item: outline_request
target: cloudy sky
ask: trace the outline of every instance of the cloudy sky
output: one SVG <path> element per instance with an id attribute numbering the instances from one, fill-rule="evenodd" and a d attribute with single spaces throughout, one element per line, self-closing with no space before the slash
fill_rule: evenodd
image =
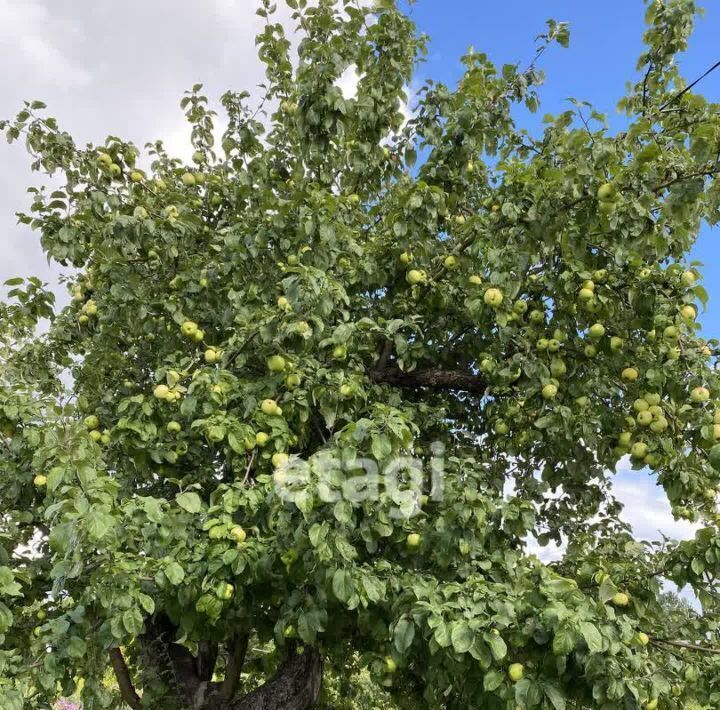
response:
<path id="1" fill-rule="evenodd" d="M 0 118 L 10 118 L 21 108 L 23 100 L 43 99 L 62 127 L 70 131 L 79 142 L 101 141 L 110 133 L 142 143 L 160 137 L 179 156 L 189 153 L 184 119 L 178 107 L 182 92 L 198 81 L 204 83 L 209 96 L 217 98 L 227 88 L 253 90 L 262 79 L 262 70 L 255 54 L 254 38 L 262 21 L 254 13 L 256 0 L 0 0 Z M 535 0 L 419 0 L 412 13 L 420 28 L 433 37 L 427 62 L 419 68 L 420 78 L 431 76 L 452 83 L 462 71 L 457 57 L 470 45 L 487 52 L 497 63 L 525 61 L 533 55 L 533 38 L 540 33 L 549 14 L 571 23 L 573 40 L 569 51 L 553 50 L 543 61 L 548 74 L 544 111 L 565 110 L 568 95 L 590 100 L 609 115 L 613 126 L 622 120 L 613 110 L 627 80 L 632 79 L 643 27 L 641 1 L 607 0 L 599 13 L 597 4 L 567 0 L 539 3 Z M 25 188 L 34 181 L 23 146 L 0 143 L 0 280 L 17 275 L 52 276 L 33 234 L 16 226 L 14 213 L 28 206 Z M 627 504 L 626 516 L 640 537 L 656 538 L 659 530 L 670 536 L 685 537 L 693 534 L 690 524 L 673 521 L 661 490 L 647 473 L 625 471 L 618 476 L 616 489 Z M 716 234 L 704 229 L 694 255 L 706 261 L 706 284 L 714 299 L 702 322 L 707 337 L 720 337 L 720 255 Z M 708 2 L 710 9 L 681 65 L 688 76 L 695 77 L 717 60 L 716 38 L 720 33 L 720 7 Z M 720 72 L 703 82 L 702 90 L 716 101 L 720 95 Z M 525 117 L 529 128 L 536 128 L 540 118 Z M 277 17 L 288 20 L 289 12 L 281 11 Z"/>

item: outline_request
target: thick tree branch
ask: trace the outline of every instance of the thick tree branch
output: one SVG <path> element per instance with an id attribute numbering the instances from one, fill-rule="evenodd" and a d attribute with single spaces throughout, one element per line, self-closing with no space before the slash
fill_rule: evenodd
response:
<path id="1" fill-rule="evenodd" d="M 123 701 L 133 710 L 141 710 L 141 699 L 134 688 L 127 665 L 120 649 L 118 648 L 112 648 L 109 653 L 111 662 L 118 684 Z"/>
<path id="2" fill-rule="evenodd" d="M 224 707 L 228 710 L 297 710 L 309 710 L 314 707 L 319 696 L 322 679 L 322 658 L 316 649 L 291 647 L 287 659 L 278 669 L 277 673 L 267 683 L 235 702 L 230 702 Z"/>
<path id="3" fill-rule="evenodd" d="M 480 394 L 485 394 L 488 388 L 488 384 L 483 377 L 462 371 L 434 369 L 418 370 L 410 372 L 404 372 L 396 368 L 386 368 L 381 370 L 375 370 L 372 374 L 373 379 L 378 383 L 394 385 L 400 387 L 424 387 L 441 390 L 458 390 Z"/>
<path id="4" fill-rule="evenodd" d="M 236 692 L 241 672 L 244 664 L 248 646 L 249 639 L 248 635 L 239 635 L 234 639 L 226 669 L 224 679 L 221 686 L 220 693 L 224 699 L 229 700 L 233 697 Z"/>
<path id="5" fill-rule="evenodd" d="M 205 641 L 201 641 L 198 646 L 198 655 L 196 661 L 196 672 L 197 676 L 200 681 L 211 681 L 214 672 L 218 654 L 218 644 L 215 642 Z"/>

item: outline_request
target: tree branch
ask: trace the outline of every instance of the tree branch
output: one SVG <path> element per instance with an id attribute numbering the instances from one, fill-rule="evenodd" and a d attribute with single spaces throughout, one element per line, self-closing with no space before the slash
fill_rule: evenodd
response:
<path id="1" fill-rule="evenodd" d="M 400 387 L 424 387 L 441 390 L 460 390 L 485 395 L 488 389 L 488 385 L 484 378 L 467 372 L 461 371 L 434 369 L 420 370 L 405 372 L 395 368 L 385 368 L 371 373 L 372 378 L 377 382 L 383 384 L 388 384 Z"/>
<path id="2" fill-rule="evenodd" d="M 239 679 L 245 660 L 248 648 L 249 636 L 246 634 L 235 636 L 220 692 L 221 696 L 225 699 L 230 700 L 234 695 L 237 689 Z"/>
<path id="3" fill-rule="evenodd" d="M 711 647 L 702 646 L 682 641 L 663 639 L 655 638 L 651 638 L 651 642 L 656 645 L 663 644 L 685 649 L 710 654 L 715 654 L 720 655 L 720 649 Z"/>
<path id="4" fill-rule="evenodd" d="M 137 693 L 132 682 L 128 668 L 120 648 L 113 648 L 109 652 L 111 662 L 118 684 L 123 701 L 133 710 L 141 710 L 141 699 Z"/>
<path id="5" fill-rule="evenodd" d="M 716 69 L 720 67 L 720 61 L 718 61 L 697 79 L 672 97 L 659 108 L 661 112 L 674 103 L 698 84 L 703 79 L 706 77 Z"/>

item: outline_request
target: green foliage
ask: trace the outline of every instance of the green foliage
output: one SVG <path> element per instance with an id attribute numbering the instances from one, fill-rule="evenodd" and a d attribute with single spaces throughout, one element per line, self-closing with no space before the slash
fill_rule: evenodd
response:
<path id="1" fill-rule="evenodd" d="M 216 144 L 216 115 L 198 84 L 183 98 L 194 154 L 191 166 L 169 155 L 160 141 L 140 149 L 118 138 L 82 148 L 34 103 L 0 125 L 9 140 L 25 140 L 37 170 L 60 177 L 61 188 L 31 190 L 32 205 L 20 221 L 37 231 L 48 257 L 69 268 L 70 305 L 60 306 L 37 279 L 13 279 L 0 310 L 0 707 L 40 709 L 80 691 L 86 709 L 120 707 L 119 690 L 106 682 L 109 649 L 122 648 L 146 707 L 181 705 L 166 651 L 219 645 L 218 678 L 229 672 L 234 639 L 248 635 L 269 652 L 266 664 L 254 656 L 243 681 L 266 678 L 295 643 L 319 647 L 331 669 L 324 701 L 334 707 L 376 707 L 389 701 L 431 708 L 641 708 L 718 707 L 720 679 L 717 584 L 720 556 L 716 499 L 720 418 L 717 342 L 704 342 L 688 307 L 706 303 L 698 266 L 685 261 L 702 221 L 718 222 L 719 107 L 683 87 L 674 56 L 686 48 L 696 8 L 690 0 L 649 1 L 641 77 L 620 104 L 630 117 L 627 130 L 612 136 L 599 112 L 579 102 L 559 116 L 547 116 L 541 137 L 516 127 L 518 108 L 538 109 L 539 68 L 495 67 L 482 52 L 464 56 L 465 74 L 455 88 L 430 82 L 420 90 L 413 116 L 405 121 L 406 88 L 425 43 L 392 0 L 366 8 L 355 2 L 288 0 L 301 35 L 296 59 L 269 2 L 260 10 L 268 22 L 257 43 L 267 70 L 265 114 L 250 108 L 246 92 L 222 96 L 226 127 Z M 610 486 L 618 465 L 630 452 L 637 475 L 655 475 L 677 515 L 702 524 L 693 541 L 636 541 L 621 520 Z M 411 469 L 400 473 L 398 485 L 359 476 L 365 458 L 382 468 L 401 456 L 414 456 L 425 478 L 419 493 Z M 529 535 L 545 543 L 571 541 L 561 560 L 547 565 L 526 551 Z M 664 597 L 664 581 L 692 588 L 704 607 L 701 615 Z M 551 21 L 538 49 L 569 42 L 568 27 Z M 348 66 L 359 72 L 357 97 L 345 98 L 336 83 Z M 303 460 L 303 486 L 284 468 L 288 456 Z"/>

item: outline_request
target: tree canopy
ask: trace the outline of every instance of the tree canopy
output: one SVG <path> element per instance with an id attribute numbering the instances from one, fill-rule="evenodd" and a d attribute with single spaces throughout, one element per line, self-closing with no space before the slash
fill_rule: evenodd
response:
<path id="1" fill-rule="evenodd" d="M 700 339 L 697 316 L 706 299 L 699 266 L 686 260 L 701 225 L 720 218 L 720 108 L 690 87 L 679 73 L 677 55 L 687 47 L 697 9 L 693 0 L 648 0 L 644 50 L 621 107 L 627 115 L 625 130 L 611 133 L 601 112 L 578 100 L 533 135 L 520 127 L 523 111 L 538 111 L 541 56 L 550 45 L 569 43 L 568 27 L 550 20 L 532 65 L 496 67 L 484 53 L 469 51 L 457 86 L 428 82 L 404 105 L 426 41 L 392 0 L 369 6 L 355 0 L 287 0 L 295 25 L 290 38 L 264 0 L 265 29 L 256 40 L 268 75 L 259 107 L 245 91 L 223 94 L 221 121 L 198 84 L 182 99 L 194 152 L 190 165 L 168 154 L 160 140 L 141 148 L 112 135 L 101 145 L 80 145 L 35 101 L 0 126 L 10 141 L 25 141 L 35 169 L 53 177 L 51 187 L 31 190 L 32 205 L 19 219 L 38 233 L 48 258 L 63 266 L 70 302 L 57 305 L 53 289 L 34 278 L 11 280 L 0 313 L 0 707 L 45 709 L 57 698 L 79 693 L 86 708 L 303 709 L 369 688 L 416 708 L 708 708 L 720 705 L 718 485 L 720 481 L 718 342 Z M 654 476 L 677 516 L 699 523 L 692 541 L 636 541 L 611 490 L 614 474 L 629 459 L 638 476 Z M 527 549 L 529 540 L 564 545 L 560 560 L 545 563 Z M 667 582 L 694 590 L 703 611 L 667 599 Z M 343 95 L 337 81 L 351 67 L 359 76 L 355 96 Z"/>

